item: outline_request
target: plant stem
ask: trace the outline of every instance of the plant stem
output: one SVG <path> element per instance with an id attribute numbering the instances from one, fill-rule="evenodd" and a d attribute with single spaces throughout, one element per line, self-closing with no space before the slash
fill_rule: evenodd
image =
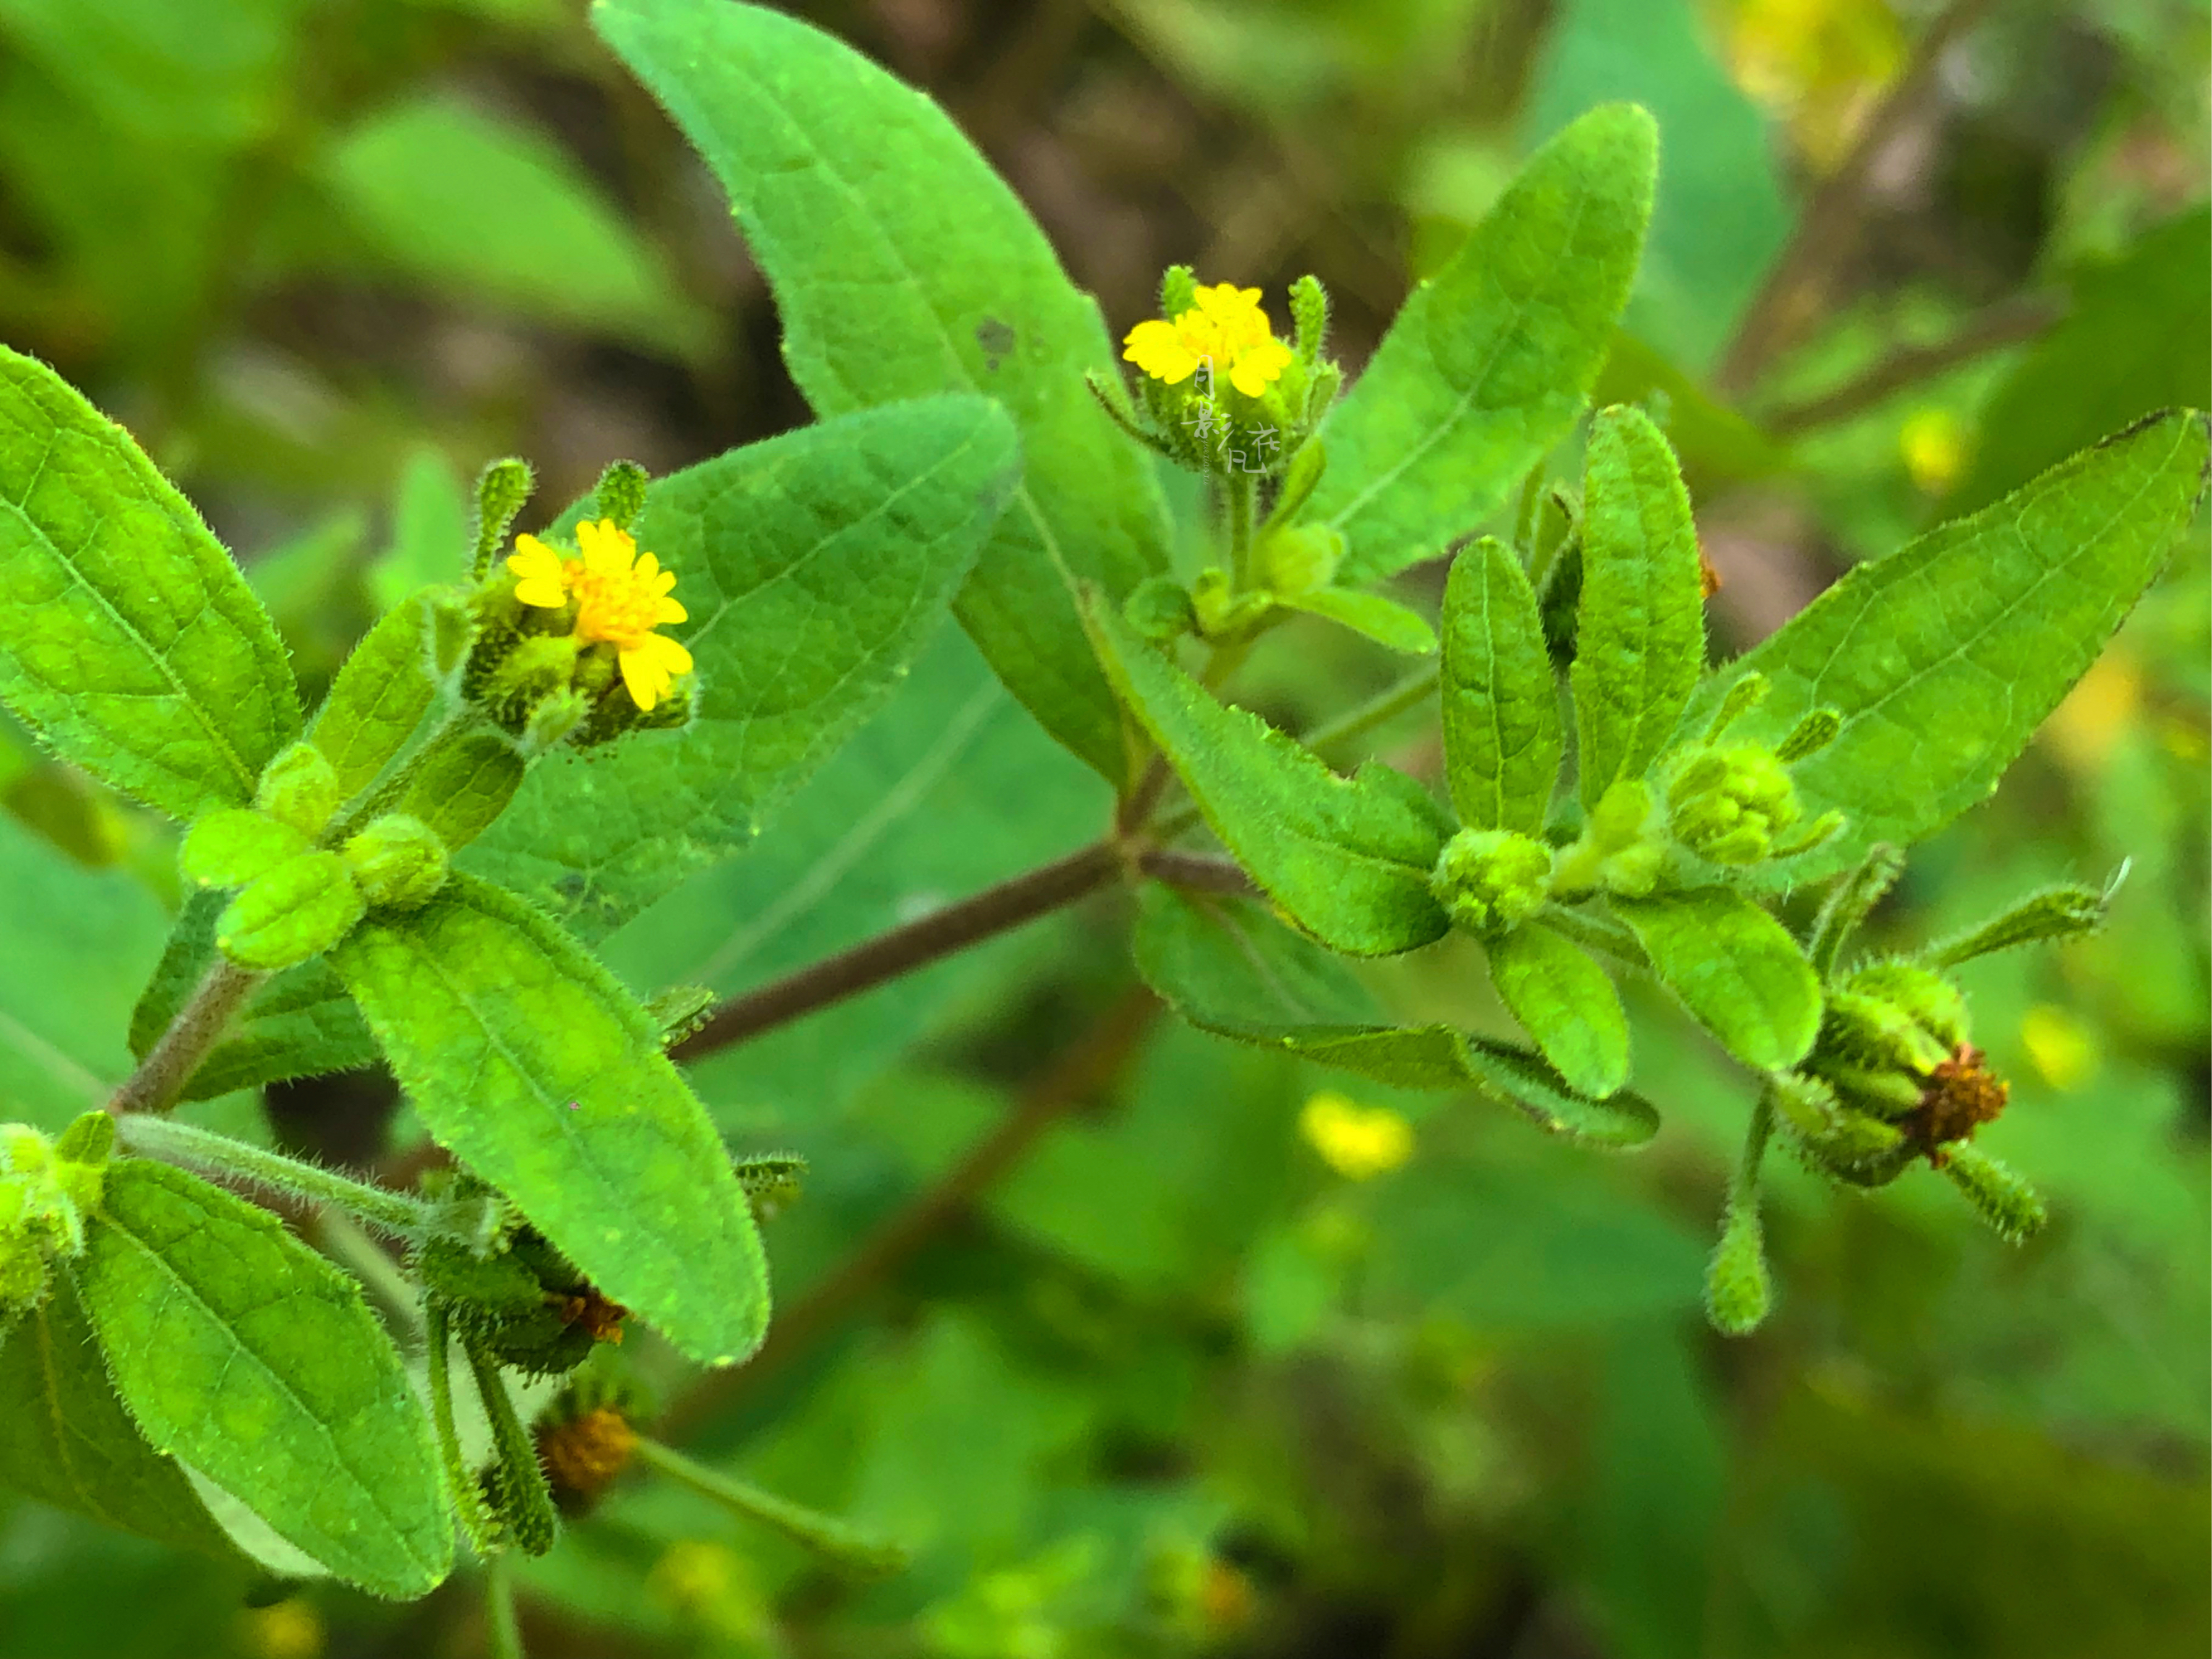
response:
<path id="1" fill-rule="evenodd" d="M 491 1659 L 526 1659 L 512 1579 L 512 1558 L 503 1554 L 492 1557 L 486 1564 L 484 1579 L 487 1621 L 487 1650 Z"/>
<path id="2" fill-rule="evenodd" d="M 1235 576 L 1236 592 L 1240 597 L 1255 590 L 1255 573 L 1251 568 L 1252 536 L 1256 479 L 1254 474 L 1235 471 L 1224 475 L 1223 484 L 1228 511 L 1231 566 Z"/>
<path id="3" fill-rule="evenodd" d="M 668 1051 L 678 1061 L 693 1060 L 824 1008 L 1065 906 L 1109 884 L 1122 868 L 1122 854 L 1112 841 L 1101 841 L 1048 865 L 1030 871 L 724 1003 L 697 1030 Z"/>
<path id="4" fill-rule="evenodd" d="M 222 1035 L 234 1014 L 265 975 L 240 967 L 220 957 L 210 967 L 190 997 L 131 1075 L 120 1085 L 104 1109 L 114 1115 L 166 1112 L 174 1104 L 191 1077 Z"/>
<path id="5" fill-rule="evenodd" d="M 327 1205 L 317 1211 L 312 1225 L 325 1251 L 361 1280 L 372 1297 L 418 1337 L 426 1332 L 422 1297 L 384 1248 L 336 1206 Z"/>
<path id="6" fill-rule="evenodd" d="M 487 1561 L 495 1557 L 499 1548 L 495 1527 L 485 1504 L 481 1486 L 462 1453 L 456 1427 L 452 1394 L 450 1323 L 447 1304 L 434 1295 L 425 1299 L 426 1372 L 433 1425 L 452 1504 L 471 1548 Z"/>
<path id="7" fill-rule="evenodd" d="M 845 1522 L 716 1471 L 650 1437 L 638 1437 L 637 1454 L 650 1466 L 742 1516 L 763 1522 L 799 1543 L 854 1571 L 872 1577 L 902 1571 L 909 1557 L 904 1548 L 867 1534 Z"/>
<path id="8" fill-rule="evenodd" d="M 191 1125 L 143 1115 L 125 1117 L 118 1125 L 118 1137 L 132 1152 L 189 1168 L 238 1178 L 316 1203 L 334 1206 L 401 1237 L 418 1237 L 426 1231 L 430 1216 L 427 1206 L 408 1195 L 377 1187 Z"/>
<path id="9" fill-rule="evenodd" d="M 878 1227 L 840 1266 L 772 1322 L 763 1345 L 745 1366 L 710 1373 L 678 1401 L 667 1421 L 671 1432 L 678 1436 L 718 1413 L 836 1325 L 869 1291 L 966 1210 L 970 1203 L 1015 1165 L 1064 1113 L 1111 1083 L 1160 1010 L 1159 1001 L 1141 986 L 1132 986 L 1090 1030 L 1027 1086 L 1017 1107 L 945 1176 Z"/>
<path id="10" fill-rule="evenodd" d="M 1231 860 L 1206 854 L 1170 848 L 1148 848 L 1138 855 L 1137 866 L 1141 872 L 1175 886 L 1194 890 L 1249 896 L 1254 890 L 1246 872 Z"/>

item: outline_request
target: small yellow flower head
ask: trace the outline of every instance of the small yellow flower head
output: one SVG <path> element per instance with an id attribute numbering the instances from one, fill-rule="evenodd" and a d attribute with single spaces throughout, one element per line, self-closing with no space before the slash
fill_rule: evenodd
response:
<path id="1" fill-rule="evenodd" d="M 1291 348 L 1275 337 L 1260 302 L 1261 290 L 1224 283 L 1195 290 L 1196 304 L 1169 322 L 1155 319 L 1139 324 L 1126 337 L 1124 356 L 1148 376 L 1170 386 L 1191 378 L 1202 362 L 1212 364 L 1213 373 L 1225 372 L 1238 392 L 1257 398 L 1279 379 L 1292 357 Z"/>
<path id="2" fill-rule="evenodd" d="M 633 538 L 608 519 L 579 524 L 577 535 L 581 557 L 563 559 L 556 550 L 527 533 L 518 537 L 507 568 L 519 578 L 514 597 L 523 605 L 544 609 L 562 609 L 574 599 L 578 609 L 573 634 L 580 646 L 605 642 L 616 646 L 622 679 L 640 710 L 649 711 L 667 693 L 674 676 L 691 672 L 694 659 L 682 644 L 653 631 L 659 625 L 685 621 L 688 612 L 670 596 L 675 573 L 661 569 L 654 555 L 638 551 Z"/>
<path id="3" fill-rule="evenodd" d="M 1413 1127 L 1402 1115 L 1385 1107 L 1365 1108 L 1334 1091 L 1321 1091 L 1309 1098 L 1300 1115 L 1300 1130 L 1304 1138 L 1334 1170 L 1351 1180 L 1367 1180 L 1400 1167 L 1411 1157 L 1413 1146 Z"/>

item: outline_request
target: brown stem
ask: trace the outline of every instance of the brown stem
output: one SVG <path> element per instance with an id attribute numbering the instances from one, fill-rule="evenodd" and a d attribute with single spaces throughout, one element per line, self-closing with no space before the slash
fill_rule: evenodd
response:
<path id="1" fill-rule="evenodd" d="M 1028 1085 L 1014 1110 L 972 1148 L 957 1165 L 874 1230 L 836 1270 L 773 1322 L 764 1344 L 743 1367 L 708 1374 L 677 1403 L 665 1423 L 667 1433 L 678 1439 L 725 1407 L 833 1328 L 866 1296 L 1013 1167 L 1064 1113 L 1113 1082 L 1161 1007 L 1148 989 L 1129 987 L 1085 1034 Z"/>
<path id="2" fill-rule="evenodd" d="M 222 1036 L 234 1014 L 266 975 L 242 968 L 219 956 L 207 971 L 190 997 L 131 1075 L 120 1085 L 104 1109 L 112 1114 L 166 1111 L 173 1105 L 194 1072 Z"/>
<path id="3" fill-rule="evenodd" d="M 1992 305 L 1973 317 L 1945 340 L 1900 350 L 1836 389 L 1765 416 L 1762 423 L 1770 433 L 1783 437 L 1836 423 L 1871 408 L 1896 392 L 1990 351 L 2035 337 L 2054 325 L 2064 313 L 2063 303 L 2050 296 L 2024 295 Z"/>
<path id="4" fill-rule="evenodd" d="M 1744 315 L 1714 377 L 1715 388 L 1725 395 L 1741 395 L 1782 352 L 1795 342 L 1825 292 L 1834 267 L 1856 236 L 1873 168 L 1926 95 L 1945 50 L 1986 13 L 1992 0 L 1954 0 L 1915 42 L 1911 57 L 1886 96 L 1868 119 L 1842 164 L 1814 191 L 1792 234 Z"/>
<path id="5" fill-rule="evenodd" d="M 1230 860 L 1174 848 L 1148 848 L 1139 853 L 1135 862 L 1142 873 L 1177 887 L 1228 895 L 1249 896 L 1255 890 L 1243 870 Z"/>
<path id="6" fill-rule="evenodd" d="M 680 1061 L 694 1060 L 834 1004 L 1073 902 L 1108 884 L 1122 868 L 1122 854 L 1112 841 L 1102 841 L 898 927 L 722 1004 L 698 1030 L 670 1049 L 672 1057 Z"/>

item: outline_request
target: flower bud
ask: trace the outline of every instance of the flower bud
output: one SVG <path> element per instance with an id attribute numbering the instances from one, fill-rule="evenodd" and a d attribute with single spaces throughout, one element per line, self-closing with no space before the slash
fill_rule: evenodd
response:
<path id="1" fill-rule="evenodd" d="M 1832 1086 L 1841 1105 L 1897 1125 L 1909 1145 L 1941 1168 L 1949 1144 L 1965 1139 L 2003 1110 L 2008 1086 L 1987 1070 L 1981 1052 L 1970 1043 L 1966 1006 L 1958 989 L 1939 974 L 1916 963 L 1885 960 L 1853 970 L 1827 994 L 1819 1037 L 1802 1069 Z"/>
<path id="2" fill-rule="evenodd" d="M 589 717 L 593 706 L 586 696 L 573 687 L 564 686 L 545 696 L 532 708 L 517 739 L 517 750 L 526 763 L 535 760 L 568 739 Z"/>
<path id="3" fill-rule="evenodd" d="M 1551 848 L 1526 836 L 1503 830 L 1462 830 L 1443 847 L 1431 878 L 1431 890 L 1456 926 L 1479 933 L 1507 931 L 1540 909 L 1548 896 L 1553 857 Z"/>
<path id="4" fill-rule="evenodd" d="M 1722 745 L 1692 744 L 1678 752 L 1667 794 L 1670 830 L 1676 839 L 1700 856 L 1716 864 L 1741 866 L 1759 862 L 1771 855 L 1777 839 L 1799 820 L 1801 811 L 1790 777 L 1773 751 L 1760 744 L 1744 743 Z"/>
<path id="5" fill-rule="evenodd" d="M 1340 564 L 1346 548 L 1341 533 L 1322 524 L 1289 526 L 1267 534 L 1257 550 L 1261 585 L 1273 593 L 1291 596 L 1306 594 L 1328 586 Z"/>
<path id="6" fill-rule="evenodd" d="M 1716 1329 L 1727 1335 L 1747 1335 L 1765 1321 L 1771 1304 L 1771 1284 L 1763 1250 L 1763 1227 L 1755 1205 L 1729 1205 L 1721 1237 L 1709 1264 L 1705 1284 L 1705 1297 L 1709 1319 Z"/>
<path id="7" fill-rule="evenodd" d="M 276 971 L 322 953 L 338 943 L 360 921 L 366 907 L 343 856 L 333 851 L 307 851 L 284 860 L 246 885 L 216 919 L 216 946 L 226 957 L 243 967 L 264 971 Z"/>
<path id="8" fill-rule="evenodd" d="M 1124 615 L 1133 629 L 1144 637 L 1158 643 L 1173 640 L 1195 629 L 1198 619 L 1190 592 L 1171 576 L 1154 575 L 1138 585 L 1124 605 Z"/>
<path id="9" fill-rule="evenodd" d="M 1611 785 L 1589 814 L 1580 838 L 1561 856 L 1553 884 L 1556 892 L 1576 896 L 1601 890 L 1632 896 L 1647 896 L 1656 885 L 1666 854 L 1656 809 L 1649 787 L 1640 781 L 1626 778 Z"/>
<path id="10" fill-rule="evenodd" d="M 254 805 L 262 812 L 311 840 L 325 828 L 340 803 L 337 775 L 327 758 L 312 744 L 301 740 L 282 751 L 266 766 L 257 787 Z"/>
<path id="11" fill-rule="evenodd" d="M 479 688 L 478 697 L 495 720 L 511 732 L 523 730 L 533 709 L 546 698 L 569 687 L 579 661 L 579 646 L 573 635 L 526 635 L 518 640 Z"/>
<path id="12" fill-rule="evenodd" d="M 651 477 L 641 465 L 633 461 L 617 460 L 607 465 L 595 485 L 594 498 L 599 517 L 612 521 L 618 529 L 628 530 L 643 509 Z"/>
<path id="13" fill-rule="evenodd" d="M 342 854 L 367 904 L 374 908 L 404 910 L 416 908 L 434 896 L 444 884 L 448 872 L 447 851 L 442 841 L 428 826 L 410 815 L 394 813 L 381 815 L 345 842 Z"/>
<path id="14" fill-rule="evenodd" d="M 112 1119 L 96 1111 L 80 1117 L 54 1142 L 27 1124 L 0 1124 L 0 1322 L 39 1304 L 51 1283 L 52 1262 L 76 1258 L 84 1249 L 84 1217 L 98 1206 L 113 1140 Z"/>

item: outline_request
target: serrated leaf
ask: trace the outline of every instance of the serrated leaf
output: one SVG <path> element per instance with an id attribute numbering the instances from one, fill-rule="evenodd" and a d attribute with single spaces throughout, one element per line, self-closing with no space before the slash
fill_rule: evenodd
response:
<path id="1" fill-rule="evenodd" d="M 379 1053 L 364 1020 L 326 963 L 318 958 L 279 973 L 256 989 L 226 1033 L 185 1083 L 179 1099 L 190 1102 L 298 1077 L 356 1069 L 374 1064 Z M 130 1017 L 131 1052 L 143 1059 L 215 960 L 214 923 L 228 901 L 222 893 L 204 892 L 192 895 L 179 915 L 153 975 Z"/>
<path id="2" fill-rule="evenodd" d="M 1791 769 L 1808 819 L 1834 807 L 1847 815 L 1844 831 L 1787 866 L 1790 880 L 1802 884 L 1855 865 L 1877 842 L 1909 846 L 1987 797 L 2039 726 L 2092 662 L 2166 562 L 2202 490 L 2208 450 L 2204 416 L 2169 412 L 2082 453 L 1983 512 L 1929 532 L 1889 556 L 1855 568 L 1780 630 L 1708 683 L 1684 714 L 1679 738 L 1695 733 L 1739 674 L 1761 672 L 1771 687 L 1764 702 L 1730 729 L 1730 738 L 1777 743 L 1811 709 L 1830 707 L 1843 717 L 1837 739 Z"/>
<path id="3" fill-rule="evenodd" d="M 1449 923 L 1429 891 L 1429 877 L 1449 829 L 1387 780 L 1387 768 L 1350 780 L 1331 772 L 1316 756 L 1247 710 L 1225 706 L 1128 627 L 1117 605 L 1100 599 L 1086 606 L 1086 618 L 1103 663 L 1127 705 L 1158 744 L 1216 834 L 1244 868 L 1297 923 L 1329 946 L 1352 955 L 1383 955 L 1411 950 L 1442 937 Z"/>
<path id="4" fill-rule="evenodd" d="M 1753 900 L 1729 889 L 1708 888 L 1633 899 L 1616 896 L 1610 902 L 1613 910 L 1632 929 L 1650 958 L 1653 973 L 1733 1055 L 1747 1066 L 1761 1071 L 1785 1069 L 1803 1058 L 1817 1033 L 1822 1004 L 1819 981 L 1802 951 L 1783 925 Z"/>
<path id="5" fill-rule="evenodd" d="M 391 1343 L 353 1281 L 288 1233 L 276 1218 L 177 1168 L 128 1158 L 111 1164 L 77 1270 L 79 1288 L 118 1391 L 152 1446 L 185 1462 L 251 1510 L 278 1535 L 342 1577 L 385 1596 L 420 1597 L 442 1580 L 453 1563 L 452 1527 L 428 1421 Z"/>
<path id="6" fill-rule="evenodd" d="M 598 0 L 593 26 L 672 114 L 723 182 L 750 250 L 774 288 L 783 322 L 783 355 L 799 388 L 823 416 L 940 391 L 981 392 L 1002 400 L 1020 429 L 1025 477 L 958 599 L 959 618 L 1011 690 L 1058 739 L 1116 782 L 1124 757 L 1114 699 L 1089 654 L 1076 610 L 1079 582 L 1096 582 L 1118 600 L 1165 565 L 1169 526 L 1148 457 L 1121 436 L 1092 401 L 1085 376 L 1118 373 L 1096 302 L 1073 288 L 1024 207 L 940 107 L 825 33 L 763 8 L 716 0 Z"/>
<path id="7" fill-rule="evenodd" d="M 1401 1088 L 1475 1091 L 1517 1111 L 1549 1132 L 1596 1146 L 1624 1148 L 1640 1145 L 1656 1133 L 1658 1115 L 1647 1102 L 1624 1090 L 1602 1101 L 1580 1096 L 1537 1056 L 1440 1024 L 1388 1026 L 1364 988 L 1335 957 L 1284 928 L 1251 901 L 1187 894 L 1154 884 L 1143 890 L 1132 950 L 1146 982 L 1192 1024 L 1243 1042 L 1283 1050 Z"/>
<path id="8" fill-rule="evenodd" d="M 1276 596 L 1278 604 L 1333 621 L 1391 650 L 1407 654 L 1426 655 L 1437 650 L 1437 635 L 1417 611 L 1380 595 L 1334 586 L 1314 589 L 1302 593 Z"/>
<path id="9" fill-rule="evenodd" d="M 1602 1099 L 1627 1082 L 1631 1048 L 1626 1018 L 1613 981 L 1603 969 L 1577 945 L 1544 926 L 1531 922 L 1485 942 L 1492 982 L 1506 1007 L 1534 1040 L 1551 1066 L 1576 1091 Z"/>
<path id="10" fill-rule="evenodd" d="M 654 483 L 635 526 L 639 544 L 678 575 L 675 592 L 691 619 L 677 629 L 696 660 L 695 716 L 684 731 L 636 732 L 605 751 L 556 753 L 537 764 L 514 803 L 459 862 L 532 900 L 588 939 L 603 936 L 694 872 L 746 847 L 763 820 L 879 707 L 939 624 L 1004 500 L 1016 460 L 1013 429 L 1004 412 L 979 397 L 945 397 L 866 410 L 740 449 Z"/>
<path id="11" fill-rule="evenodd" d="M 61 755 L 103 781 L 180 820 L 250 800 L 261 769 L 300 729 L 293 678 L 271 622 L 230 559 L 189 504 L 128 436 L 44 364 L 0 347 L 0 699 Z"/>
<path id="12" fill-rule="evenodd" d="M 705 1364 L 731 1364 L 758 1346 L 769 1310 L 765 1262 L 749 1208 L 711 1121 L 661 1049 L 659 1030 L 610 973 L 555 924 L 502 890 L 459 875 L 421 911 L 370 919 L 330 956 L 426 1125 L 439 1142 L 501 1191 L 606 1294 L 658 1326 L 684 1352 Z"/>
<path id="13" fill-rule="evenodd" d="M 102 1522 L 174 1546 L 234 1560 L 239 1554 L 174 1461 L 155 1451 L 142 1437 L 110 1385 L 70 1275 L 63 1273 L 46 1302 L 0 1331 L 0 1484 Z"/>
<path id="14" fill-rule="evenodd" d="M 1343 533 L 1348 550 L 1336 580 L 1346 585 L 1374 580 L 1437 553 L 1497 511 L 1522 477 L 1571 430 L 1610 350 L 1613 333 L 1635 273 L 1653 189 L 1656 136 L 1649 115 L 1632 106 L 1613 105 L 1590 111 L 1539 150 L 1449 264 L 1408 300 L 1363 374 L 1322 427 L 1330 464 L 1304 516 Z"/>
<path id="15" fill-rule="evenodd" d="M 1601 411 L 1593 423 L 1587 455 L 1582 546 L 1583 578 L 1571 680 L 1578 734 L 1578 790 L 1585 807 L 1593 807 L 1614 781 L 1641 777 L 1665 746 L 1703 672 L 1705 657 L 1703 596 L 1698 544 L 1688 497 L 1668 441 L 1641 410 L 1619 405 Z"/>
<path id="16" fill-rule="evenodd" d="M 1558 779 L 1564 744 L 1556 688 L 1535 596 L 1513 550 L 1494 538 L 1486 538 L 1456 556 L 1447 582 L 1442 616 L 1442 724 L 1448 787 L 1460 819 L 1469 829 L 1504 830 L 1535 837 L 1541 831 Z"/>

